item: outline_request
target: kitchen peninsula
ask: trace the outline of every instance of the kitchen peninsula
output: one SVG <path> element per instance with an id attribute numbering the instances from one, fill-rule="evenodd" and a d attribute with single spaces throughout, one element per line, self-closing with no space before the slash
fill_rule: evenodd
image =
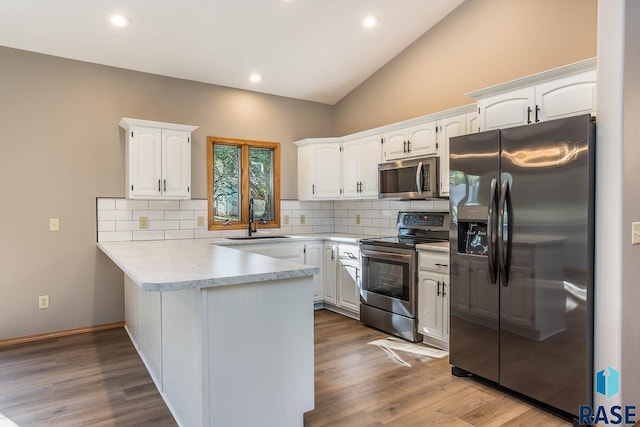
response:
<path id="1" fill-rule="evenodd" d="M 137 242 L 99 242 L 98 247 L 124 272 L 126 329 L 164 399 L 179 424 L 183 426 L 302 426 L 304 412 L 314 409 L 313 304 L 313 274 L 319 273 L 317 268 L 217 245 L 206 239 L 186 239 Z"/>

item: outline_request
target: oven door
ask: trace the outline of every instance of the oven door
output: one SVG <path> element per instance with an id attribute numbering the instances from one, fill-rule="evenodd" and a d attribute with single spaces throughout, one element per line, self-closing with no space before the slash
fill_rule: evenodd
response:
<path id="1" fill-rule="evenodd" d="M 384 310 L 415 319 L 416 311 L 416 288 L 415 284 L 417 256 L 415 250 L 394 248 L 370 245 L 361 245 L 362 270 L 361 303 Z"/>

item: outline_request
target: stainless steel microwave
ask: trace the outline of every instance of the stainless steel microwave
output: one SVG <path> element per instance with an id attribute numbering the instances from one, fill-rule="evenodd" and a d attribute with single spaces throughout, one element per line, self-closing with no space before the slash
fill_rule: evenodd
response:
<path id="1" fill-rule="evenodd" d="M 378 167 L 379 198 L 384 198 L 404 200 L 435 198 L 439 197 L 439 157 L 427 157 L 379 164 Z"/>

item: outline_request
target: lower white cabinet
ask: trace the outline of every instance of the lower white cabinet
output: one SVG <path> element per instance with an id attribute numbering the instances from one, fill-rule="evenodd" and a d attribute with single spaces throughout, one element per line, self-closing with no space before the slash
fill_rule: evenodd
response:
<path id="1" fill-rule="evenodd" d="M 331 304 L 335 305 L 337 304 L 336 291 L 336 276 L 337 254 L 337 246 L 331 242 L 325 242 L 324 247 L 324 288 L 324 301 Z"/>
<path id="2" fill-rule="evenodd" d="M 360 296 L 360 262 L 359 249 L 358 245 L 341 243 L 326 242 L 324 245 L 324 296 L 325 308 L 356 318 L 359 316 Z"/>
<path id="3" fill-rule="evenodd" d="M 322 302 L 324 298 L 324 260 L 323 243 L 309 243 L 304 245 L 304 264 L 320 268 L 320 272 L 313 276 L 314 302 Z"/>
<path id="4" fill-rule="evenodd" d="M 355 313 L 359 313 L 360 297 L 359 287 L 360 281 L 360 266 L 359 247 L 355 245 L 340 244 L 338 247 L 338 254 L 336 278 L 337 306 Z"/>
<path id="5" fill-rule="evenodd" d="M 448 253 L 440 251 L 420 250 L 419 260 L 418 289 L 418 330 L 423 336 L 423 342 L 447 350 L 449 346 L 449 278 L 448 266 L 449 262 Z"/>

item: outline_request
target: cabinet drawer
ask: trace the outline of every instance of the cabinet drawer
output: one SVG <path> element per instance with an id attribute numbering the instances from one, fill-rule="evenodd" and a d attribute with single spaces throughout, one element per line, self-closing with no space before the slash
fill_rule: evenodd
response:
<path id="1" fill-rule="evenodd" d="M 427 251 L 419 251 L 419 260 L 418 265 L 420 270 L 431 270 L 441 272 L 448 274 L 449 272 L 449 265 L 450 261 L 448 253 L 441 252 Z"/>

